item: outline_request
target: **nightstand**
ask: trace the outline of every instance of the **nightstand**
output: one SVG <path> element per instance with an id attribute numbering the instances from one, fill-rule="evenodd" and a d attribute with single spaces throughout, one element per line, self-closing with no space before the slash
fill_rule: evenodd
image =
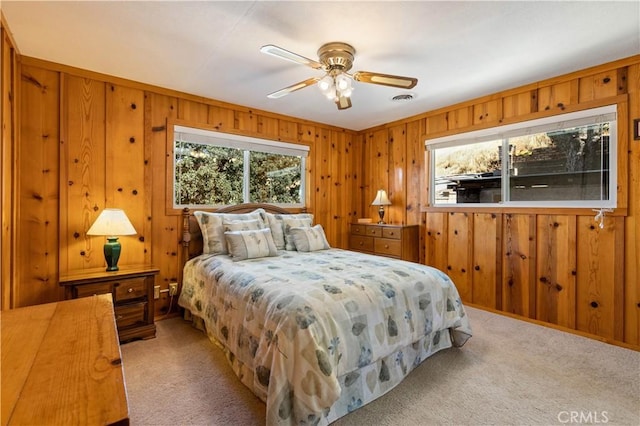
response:
<path id="1" fill-rule="evenodd" d="M 146 339 L 155 337 L 156 329 L 154 322 L 154 286 L 155 276 L 159 273 L 159 269 L 151 266 L 122 266 L 119 271 L 107 272 L 104 267 L 71 272 L 59 276 L 59 284 L 65 288 L 65 299 L 73 299 L 108 293 L 112 294 L 118 335 L 121 343 L 138 338 Z"/>
<path id="2" fill-rule="evenodd" d="M 389 257 L 415 262 L 419 261 L 418 233 L 419 225 L 359 224 L 350 224 L 349 250 L 359 251 Z"/>

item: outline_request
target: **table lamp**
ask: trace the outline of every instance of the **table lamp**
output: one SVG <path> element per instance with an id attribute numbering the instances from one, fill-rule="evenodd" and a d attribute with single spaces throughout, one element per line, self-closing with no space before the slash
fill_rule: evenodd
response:
<path id="1" fill-rule="evenodd" d="M 385 190 L 379 189 L 374 200 L 370 205 L 376 206 L 380 206 L 378 211 L 380 219 L 379 224 L 385 224 L 384 220 L 385 211 L 383 207 L 392 204 L 389 199 Z"/>
<path id="2" fill-rule="evenodd" d="M 124 211 L 120 209 L 107 208 L 103 210 L 87 232 L 87 235 L 99 235 L 107 237 L 107 241 L 104 246 L 104 253 L 107 266 L 106 271 L 119 271 L 117 264 L 121 251 L 121 245 L 118 240 L 118 236 L 125 235 L 135 235 L 136 231 L 129 220 Z"/>

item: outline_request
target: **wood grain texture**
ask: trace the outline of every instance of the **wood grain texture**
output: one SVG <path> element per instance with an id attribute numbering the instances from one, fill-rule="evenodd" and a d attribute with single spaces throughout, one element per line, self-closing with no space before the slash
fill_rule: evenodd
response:
<path id="1" fill-rule="evenodd" d="M 0 173 L 0 203 L 1 207 L 0 232 L 0 309 L 8 309 L 13 303 L 13 289 L 9 284 L 13 277 L 13 265 L 11 253 L 15 252 L 15 200 L 16 168 L 8 166 L 15 164 L 17 131 L 16 127 L 17 113 L 16 102 L 18 82 L 18 67 L 16 49 L 10 34 L 3 25 L 3 19 L 0 19 L 0 62 L 2 66 L 0 70 L 0 84 L 3 88 L 0 109 L 0 159 L 2 166 Z"/>
<path id="2" fill-rule="evenodd" d="M 629 168 L 628 179 L 628 197 L 629 215 L 625 217 L 624 254 L 624 341 L 633 344 L 640 345 L 640 140 L 629 140 L 628 151 L 627 150 Z M 640 63 L 629 67 L 628 72 L 629 110 L 628 134 L 632 135 L 633 118 L 640 118 Z M 622 306 L 617 304 L 615 308 L 619 310 Z"/>
<path id="3" fill-rule="evenodd" d="M 17 214 L 15 283 L 20 283 L 14 287 L 15 294 L 14 307 L 24 306 L 61 300 L 62 294 L 57 285 L 58 258 L 59 188 L 59 77 L 57 73 L 32 67 L 22 67 L 20 89 L 21 97 L 21 117 L 29 117 L 20 122 L 20 143 L 17 149 Z"/>
<path id="4" fill-rule="evenodd" d="M 447 242 L 447 266 L 444 270 L 455 284 L 463 301 L 469 302 L 473 302 L 472 272 L 473 236 L 473 216 L 467 213 L 462 213 L 450 212 L 448 215 Z"/>
<path id="5" fill-rule="evenodd" d="M 105 104 L 105 84 L 97 81 L 70 76 L 63 76 L 61 123 L 60 164 L 60 272 L 104 266 L 103 239 L 90 237 L 85 234 L 97 217 L 104 206 L 105 194 L 105 165 L 104 160 L 106 151 L 105 128 L 106 117 Z"/>
<path id="6" fill-rule="evenodd" d="M 110 424 L 118 422 L 128 423 L 128 408 L 112 303 L 110 295 L 97 296 L 18 309 L 2 313 L 2 384 L 2 424 Z"/>
<path id="7" fill-rule="evenodd" d="M 530 318 L 535 318 L 536 262 L 536 220 L 534 215 L 522 214 L 505 214 L 504 218 L 503 233 L 503 249 L 502 274 L 503 278 L 502 303 L 502 310 Z"/>
<path id="8" fill-rule="evenodd" d="M 501 216 L 494 213 L 474 213 L 473 218 L 473 243 L 472 298 L 472 303 L 495 309 L 500 309 L 502 304 L 501 293 L 502 289 L 501 282 L 501 275 L 502 271 L 500 267 L 501 252 L 502 220 Z"/>
<path id="9" fill-rule="evenodd" d="M 612 339 L 623 340 L 623 310 L 615 309 L 617 295 L 620 295 L 623 288 L 623 279 L 622 275 L 624 260 L 622 243 L 624 232 L 624 218 L 605 217 L 602 230 L 592 217 L 577 217 L 576 318 L 576 329 Z"/>
<path id="10" fill-rule="evenodd" d="M 447 237 L 448 221 L 448 213 L 444 212 L 428 212 L 426 216 L 425 230 L 426 234 L 425 239 L 425 264 L 435 267 L 443 271 L 447 271 L 448 251 L 448 241 Z"/>
<path id="11" fill-rule="evenodd" d="M 172 144 L 167 144 L 168 135 L 167 120 L 175 118 L 177 111 L 177 99 L 149 92 L 146 94 L 145 109 L 145 158 L 149 159 L 151 166 L 150 172 L 152 185 L 151 196 L 151 263 L 160 269 L 159 273 L 155 280 L 155 284 L 160 286 L 161 290 L 168 290 L 170 282 L 181 282 L 180 255 L 180 247 L 176 243 L 180 238 L 180 216 L 167 214 L 165 207 L 168 196 L 165 186 L 166 177 L 168 168 L 173 166 Z M 156 317 L 168 313 L 170 302 L 168 292 L 162 292 L 160 298 L 155 300 L 154 307 Z"/>
<path id="12" fill-rule="evenodd" d="M 576 318 L 576 216 L 546 215 L 537 215 L 537 260 L 536 319 L 571 328 L 575 328 Z"/>
<path id="13" fill-rule="evenodd" d="M 119 239 L 122 245 L 120 260 L 121 264 L 150 264 L 150 225 L 149 220 L 151 207 L 145 194 L 152 189 L 147 187 L 148 182 L 144 178 L 149 165 L 145 163 L 144 132 L 144 91 L 110 84 L 107 89 L 106 100 L 106 142 L 105 164 L 106 200 L 101 209 L 106 207 L 123 209 L 137 232 L 135 236 L 121 236 Z M 105 237 L 97 237 L 103 241 Z"/>

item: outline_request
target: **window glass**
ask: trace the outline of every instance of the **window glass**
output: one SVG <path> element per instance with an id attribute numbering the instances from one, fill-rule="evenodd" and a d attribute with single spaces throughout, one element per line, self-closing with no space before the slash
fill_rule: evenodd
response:
<path id="1" fill-rule="evenodd" d="M 431 153 L 431 183 L 432 205 L 491 204 L 527 206 L 616 207 L 616 106 L 610 106 L 473 132 L 427 141 L 427 148 Z"/>
<path id="2" fill-rule="evenodd" d="M 243 202 L 243 172 L 244 162 L 242 150 L 196 143 L 176 141 L 175 154 L 175 200 L 177 205 L 228 205 Z"/>
<path id="3" fill-rule="evenodd" d="M 260 152 L 250 152 L 250 201 L 253 202 L 279 204 L 298 204 L 302 202 L 301 198 L 301 190 L 302 178 L 301 174 L 302 166 L 302 158 L 300 157 L 266 153 Z"/>
<path id="4" fill-rule="evenodd" d="M 435 204 L 478 203 L 493 203 L 501 201 L 501 155 L 502 141 L 498 140 L 443 148 L 434 151 L 435 167 Z"/>
<path id="5" fill-rule="evenodd" d="M 609 137 L 608 132 L 609 122 L 598 125 L 591 125 L 509 139 L 509 173 L 510 200 L 515 201 L 605 200 L 609 200 Z"/>
<path id="6" fill-rule="evenodd" d="M 304 200 L 305 181 L 304 177 L 305 161 L 308 150 L 307 146 L 290 144 L 239 136 L 180 126 L 174 126 L 174 183 L 173 190 L 174 208 L 191 207 L 212 207 L 230 205 L 245 202 L 262 202 L 290 206 L 301 206 Z"/>

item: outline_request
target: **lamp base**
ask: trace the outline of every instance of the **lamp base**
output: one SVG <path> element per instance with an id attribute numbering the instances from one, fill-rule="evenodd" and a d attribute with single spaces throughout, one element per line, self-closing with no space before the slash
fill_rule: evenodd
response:
<path id="1" fill-rule="evenodd" d="M 117 271 L 120 269 L 117 265 L 120 256 L 121 250 L 121 245 L 117 237 L 107 237 L 107 242 L 104 246 L 104 254 L 107 265 L 106 271 Z"/>
<path id="2" fill-rule="evenodd" d="M 378 222 L 378 224 L 385 224 L 384 220 L 385 211 L 383 206 L 380 206 L 378 212 L 380 219 Z"/>

